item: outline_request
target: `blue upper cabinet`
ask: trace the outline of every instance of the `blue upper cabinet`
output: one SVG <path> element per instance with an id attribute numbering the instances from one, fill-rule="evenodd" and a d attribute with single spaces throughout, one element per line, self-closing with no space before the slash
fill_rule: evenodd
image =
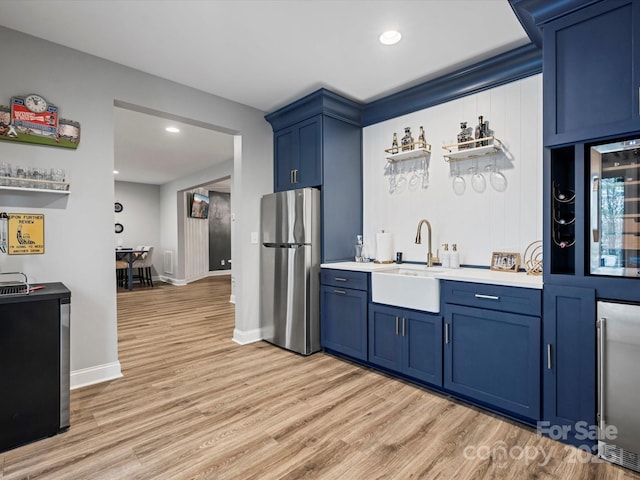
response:
<path id="1" fill-rule="evenodd" d="M 596 138 L 624 134 L 640 129 L 639 91 L 640 87 L 640 21 L 640 2 L 631 0 L 607 0 L 589 6 L 544 24 L 543 68 L 544 72 L 544 142 L 546 146 L 559 145 Z"/>
<path id="2" fill-rule="evenodd" d="M 322 182 L 322 145 L 321 141 L 322 135 L 322 115 L 317 115 L 312 118 L 298 123 L 288 128 L 281 130 L 274 134 L 274 191 L 280 191 L 308 187 L 320 186 Z"/>
<path id="3" fill-rule="evenodd" d="M 322 191 L 322 262 L 352 259 L 355 236 L 362 233 L 362 131 L 361 127 L 362 105 L 337 95 L 323 88 L 293 103 L 269 114 L 265 118 L 272 126 L 274 133 L 274 191 L 280 191 L 308 187 L 320 187 Z"/>

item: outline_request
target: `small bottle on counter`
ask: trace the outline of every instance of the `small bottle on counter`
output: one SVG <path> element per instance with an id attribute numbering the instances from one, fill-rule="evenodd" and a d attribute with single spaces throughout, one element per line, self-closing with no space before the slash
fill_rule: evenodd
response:
<path id="1" fill-rule="evenodd" d="M 460 258 L 459 253 L 457 250 L 457 244 L 452 244 L 452 251 L 450 255 L 450 267 L 455 269 L 459 269 L 460 267 Z"/>
<path id="2" fill-rule="evenodd" d="M 443 246 L 443 252 L 440 258 L 441 262 L 441 266 L 445 268 L 450 268 L 450 256 L 449 247 L 448 243 L 444 243 Z"/>

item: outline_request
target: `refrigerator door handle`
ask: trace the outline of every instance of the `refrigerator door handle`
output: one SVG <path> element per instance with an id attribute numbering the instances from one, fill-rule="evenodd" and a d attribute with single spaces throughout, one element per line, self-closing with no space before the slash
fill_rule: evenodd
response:
<path id="1" fill-rule="evenodd" d="M 597 375 L 599 396 L 598 397 L 598 401 L 599 403 L 597 411 L 597 417 L 599 429 L 600 431 L 604 431 L 605 425 L 605 420 L 604 416 L 605 404 L 604 375 L 604 362 L 605 344 L 606 340 L 605 335 L 605 328 L 606 318 L 602 316 L 597 322 L 598 348 L 597 354 L 598 362 L 597 368 L 598 370 Z"/>
<path id="2" fill-rule="evenodd" d="M 310 244 L 289 244 L 269 243 L 263 243 L 263 246 L 267 248 L 299 248 L 304 246 L 308 246 Z"/>

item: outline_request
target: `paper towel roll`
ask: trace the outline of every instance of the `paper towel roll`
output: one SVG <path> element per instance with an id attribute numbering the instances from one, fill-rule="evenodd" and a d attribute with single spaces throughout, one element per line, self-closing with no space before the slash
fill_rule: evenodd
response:
<path id="1" fill-rule="evenodd" d="M 388 232 L 382 232 L 376 234 L 376 262 L 393 262 L 394 248 L 393 234 Z"/>

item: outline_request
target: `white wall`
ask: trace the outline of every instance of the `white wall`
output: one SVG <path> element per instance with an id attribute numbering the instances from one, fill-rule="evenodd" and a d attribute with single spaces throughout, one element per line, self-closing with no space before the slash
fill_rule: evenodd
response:
<path id="1" fill-rule="evenodd" d="M 121 223 L 125 229 L 119 234 L 114 234 L 115 238 L 114 242 L 117 246 L 121 240 L 121 246 L 132 247 L 143 245 L 149 245 L 154 246 L 153 263 L 153 275 L 156 277 L 162 266 L 162 259 L 158 252 L 160 245 L 160 189 L 159 185 L 153 185 L 130 182 L 121 182 L 117 181 L 114 183 L 115 189 L 114 196 L 115 200 L 123 205 L 123 211 L 114 214 L 115 222 Z"/>
<path id="2" fill-rule="evenodd" d="M 0 210 L 11 212 L 40 212 L 45 214 L 45 255 L 0 257 L 0 271 L 18 270 L 26 272 L 34 282 L 63 281 L 72 292 L 71 351 L 72 386 L 120 376 L 117 345 L 113 218 L 114 189 L 113 168 L 113 109 L 115 100 L 200 121 L 236 135 L 236 143 L 243 147 L 235 153 L 232 209 L 236 214 L 235 236 L 233 242 L 236 309 L 236 336 L 244 341 L 252 339 L 258 327 L 258 246 L 250 244 L 250 232 L 259 229 L 259 197 L 272 190 L 272 130 L 258 110 L 94 57 L 8 29 L 0 27 L 0 44 L 9 47 L 1 49 L 2 79 L 1 103 L 9 104 L 10 96 L 37 92 L 59 107 L 61 116 L 80 122 L 82 130 L 79 148 L 75 151 L 4 142 L 0 142 L 0 157 L 14 163 L 49 168 L 65 168 L 71 185 L 69 198 L 0 194 Z M 175 229 L 177 213 L 177 192 L 164 185 L 161 189 L 162 212 L 166 202 L 174 204 L 170 208 L 176 215 L 165 220 L 175 225 L 165 244 L 177 244 Z M 227 177 L 230 172 L 226 173 L 205 180 Z M 195 182 L 182 187 L 193 187 Z"/>
<path id="3" fill-rule="evenodd" d="M 188 215 L 185 215 L 183 220 L 184 224 L 184 251 L 185 279 L 187 283 L 206 277 L 209 271 L 209 223 L 208 219 L 202 219 L 192 218 Z M 199 193 L 208 196 L 208 190 L 201 188 L 197 188 L 183 192 L 185 205 L 188 209 L 190 193 Z"/>
<path id="4" fill-rule="evenodd" d="M 162 272 L 167 281 L 177 284 L 186 284 L 187 280 L 185 264 L 186 260 L 185 229 L 185 220 L 187 216 L 186 204 L 184 192 L 198 185 L 204 185 L 231 176 L 234 166 L 234 161 L 230 161 L 214 165 L 209 168 L 191 175 L 177 179 L 161 186 L 161 233 L 162 255 L 167 251 L 172 252 L 173 263 L 172 274 Z M 243 240 L 232 236 L 232 242 Z M 232 179 L 232 193 L 235 187 Z M 238 315 L 238 307 L 235 314 Z M 255 322 L 259 322 L 256 317 Z"/>
<path id="5" fill-rule="evenodd" d="M 433 226 L 433 254 L 443 243 L 458 244 L 463 264 L 489 266 L 491 251 L 523 252 L 529 243 L 542 237 L 542 75 L 537 75 L 516 82 L 367 127 L 363 130 L 364 154 L 364 226 L 365 244 L 371 255 L 375 255 L 375 233 L 383 229 L 394 234 L 396 251 L 403 251 L 405 260 L 426 262 L 426 227 L 423 227 L 423 244 L 414 244 L 418 222 L 425 217 Z M 468 121 L 468 126 L 475 127 L 479 114 L 488 120 L 495 136 L 503 143 L 505 152 L 496 156 L 497 163 L 508 182 L 505 192 L 497 192 L 489 184 L 488 172 L 484 174 L 488 184 L 484 193 L 477 193 L 470 187 L 470 176 L 465 170 L 474 165 L 473 161 L 458 162 L 466 182 L 466 192 L 459 196 L 454 193 L 451 185 L 450 164 L 444 161 L 442 145 L 456 142 L 460 121 Z M 397 131 L 399 141 L 404 133 L 404 127 L 410 126 L 416 141 L 420 125 L 425 127 L 427 141 L 433 145 L 429 164 L 430 184 L 426 190 L 419 189 L 390 194 L 388 176 L 384 176 L 386 161 L 384 149 L 391 146 L 393 133 Z M 493 161 L 491 156 L 477 162 L 480 168 Z"/>

